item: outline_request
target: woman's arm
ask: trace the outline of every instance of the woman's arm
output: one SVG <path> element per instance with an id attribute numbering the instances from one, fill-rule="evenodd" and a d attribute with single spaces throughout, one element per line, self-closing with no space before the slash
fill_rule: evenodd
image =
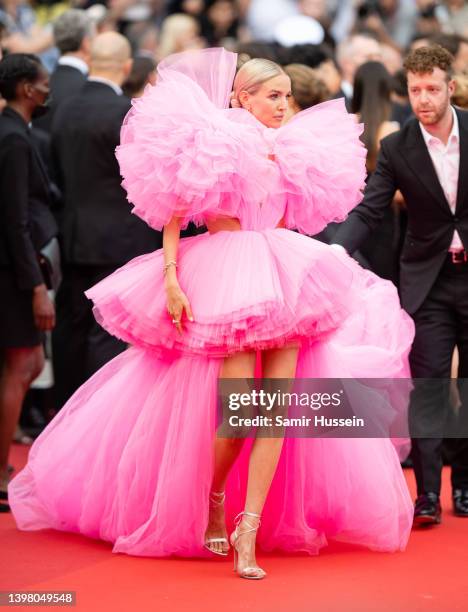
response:
<path id="1" fill-rule="evenodd" d="M 9 136 L 1 142 L 0 161 L 0 200 L 3 208 L 4 230 L 9 247 L 18 287 L 23 290 L 31 290 L 44 282 L 38 261 L 37 253 L 33 244 L 30 231 L 29 205 L 29 194 L 28 190 L 29 182 L 30 146 L 26 138 L 15 133 Z"/>
<path id="2" fill-rule="evenodd" d="M 3 140 L 0 161 L 0 200 L 2 204 L 6 238 L 9 244 L 16 284 L 21 290 L 32 290 L 32 308 L 36 327 L 41 330 L 51 330 L 55 325 L 55 316 L 54 307 L 48 295 L 38 261 L 37 253 L 32 241 L 30 231 L 29 204 L 29 171 L 30 145 L 23 137 L 13 134 L 10 138 L 8 143 Z M 22 180 L 17 180 L 20 175 Z"/>
<path id="3" fill-rule="evenodd" d="M 180 237 L 180 221 L 177 217 L 173 217 L 169 223 L 164 227 L 163 234 L 163 241 L 165 281 L 165 285 L 167 296 L 167 307 L 169 314 L 176 323 L 174 323 L 179 333 L 182 333 L 182 324 L 181 322 L 184 309 L 188 319 L 193 322 L 193 316 L 189 302 L 179 285 L 177 275 L 177 256 Z"/>

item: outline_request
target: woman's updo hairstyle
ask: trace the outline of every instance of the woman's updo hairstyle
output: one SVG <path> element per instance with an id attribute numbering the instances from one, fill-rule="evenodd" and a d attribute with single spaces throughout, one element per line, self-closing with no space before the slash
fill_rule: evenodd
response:
<path id="1" fill-rule="evenodd" d="M 270 60 L 259 58 L 254 58 L 245 62 L 238 71 L 234 80 L 233 89 L 231 96 L 231 106 L 234 108 L 242 108 L 239 98 L 240 91 L 245 91 L 252 95 L 254 95 L 266 81 L 285 73 L 281 66 Z"/>
<path id="2" fill-rule="evenodd" d="M 9 101 L 16 99 L 16 89 L 19 82 L 24 81 L 32 83 L 36 82 L 40 75 L 40 71 L 41 63 L 38 57 L 32 54 L 16 53 L 12 53 L 3 58 L 0 62 L 0 96 Z"/>

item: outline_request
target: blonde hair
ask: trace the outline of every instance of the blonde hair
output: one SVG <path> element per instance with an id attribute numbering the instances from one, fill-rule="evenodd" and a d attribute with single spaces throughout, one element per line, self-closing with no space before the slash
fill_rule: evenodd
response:
<path id="1" fill-rule="evenodd" d="M 179 39 L 188 32 L 192 31 L 199 32 L 199 26 L 197 21 L 192 16 L 181 13 L 177 13 L 169 16 L 164 19 L 160 36 L 160 42 L 158 51 L 158 55 L 160 59 L 167 57 L 169 55 L 183 50 L 180 46 Z"/>
<path id="2" fill-rule="evenodd" d="M 289 64 L 284 70 L 291 80 L 293 98 L 299 108 L 303 110 L 325 101 L 329 99 L 330 93 L 324 82 L 317 77 L 313 69 L 308 66 L 300 64 Z"/>
<path id="3" fill-rule="evenodd" d="M 265 82 L 273 78 L 281 75 L 285 73 L 281 66 L 270 60 L 261 58 L 254 58 L 244 63 L 238 71 L 234 80 L 233 89 L 231 96 L 231 107 L 242 107 L 239 98 L 240 91 L 245 91 L 253 96 Z"/>

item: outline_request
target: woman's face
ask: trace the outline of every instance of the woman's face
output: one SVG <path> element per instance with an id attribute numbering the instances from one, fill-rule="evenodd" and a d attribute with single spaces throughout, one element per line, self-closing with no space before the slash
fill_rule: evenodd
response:
<path id="1" fill-rule="evenodd" d="M 49 74 L 43 66 L 40 65 L 38 77 L 33 83 L 27 82 L 24 85 L 27 97 L 32 100 L 36 107 L 39 106 L 43 106 L 48 100 L 50 92 Z"/>
<path id="2" fill-rule="evenodd" d="M 209 8 L 208 15 L 209 19 L 214 26 L 222 30 L 228 30 L 234 21 L 236 17 L 234 4 L 228 0 L 218 0 Z"/>
<path id="3" fill-rule="evenodd" d="M 265 81 L 254 95 L 242 90 L 239 95 L 239 100 L 244 108 L 250 112 L 262 123 L 267 127 L 274 128 L 279 128 L 282 124 L 286 116 L 291 95 L 291 84 L 290 79 L 285 73 Z"/>
<path id="4" fill-rule="evenodd" d="M 182 3 L 182 10 L 186 13 L 194 16 L 198 16 L 205 8 L 205 4 L 204 0 L 184 0 Z"/>

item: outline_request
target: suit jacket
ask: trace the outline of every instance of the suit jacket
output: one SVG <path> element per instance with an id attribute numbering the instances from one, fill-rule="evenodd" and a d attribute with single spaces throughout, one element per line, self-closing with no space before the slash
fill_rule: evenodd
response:
<path id="1" fill-rule="evenodd" d="M 363 201 L 350 214 L 337 233 L 334 242 L 343 246 L 350 252 L 354 251 L 378 225 L 397 190 L 401 191 L 406 202 L 408 222 L 407 231 L 400 260 L 400 288 L 402 305 L 411 315 L 421 306 L 437 278 L 451 244 L 454 230 L 458 231 L 464 247 L 468 250 L 468 112 L 457 110 L 460 132 L 460 158 L 457 201 L 454 215 L 452 213 L 441 186 L 420 129 L 417 119 L 411 119 L 400 131 L 390 135 L 381 141 L 381 147 L 376 170 L 368 183 Z"/>
<path id="2" fill-rule="evenodd" d="M 52 214 L 49 209 L 50 195 L 47 175 L 40 158 L 32 143 L 28 126 L 21 116 L 7 106 L 0 117 L 0 265 L 14 270 L 19 289 L 30 289 L 42 283 L 43 279 L 38 262 L 37 255 L 40 249 L 53 237 L 57 234 L 57 227 Z"/>
<path id="3" fill-rule="evenodd" d="M 49 111 L 47 114 L 33 122 L 35 127 L 50 133 L 52 125 L 53 118 L 58 107 L 67 99 L 77 94 L 87 81 L 87 77 L 77 68 L 71 66 L 59 64 L 51 75 L 50 80 L 50 89 L 51 99 Z"/>
<path id="4" fill-rule="evenodd" d="M 121 265 L 136 256 L 161 247 L 161 233 L 153 231 L 142 221 L 131 213 L 131 207 L 126 198 L 126 193 L 121 186 L 121 177 L 114 151 L 120 140 L 120 131 L 123 120 L 131 105 L 129 99 L 118 95 L 108 84 L 90 81 L 85 84 L 80 93 L 61 104 L 56 113 L 52 127 L 52 152 L 57 170 L 56 178 L 64 199 L 64 206 L 61 227 L 66 261 L 73 264 L 96 265 Z"/>
<path id="5" fill-rule="evenodd" d="M 38 128 L 33 125 L 30 131 L 31 138 L 34 146 L 39 155 L 47 174 L 52 201 L 51 206 L 52 212 L 56 214 L 58 210 L 62 207 L 62 200 L 60 191 L 54 180 L 55 174 L 51 153 L 51 138 L 50 134 Z"/>

